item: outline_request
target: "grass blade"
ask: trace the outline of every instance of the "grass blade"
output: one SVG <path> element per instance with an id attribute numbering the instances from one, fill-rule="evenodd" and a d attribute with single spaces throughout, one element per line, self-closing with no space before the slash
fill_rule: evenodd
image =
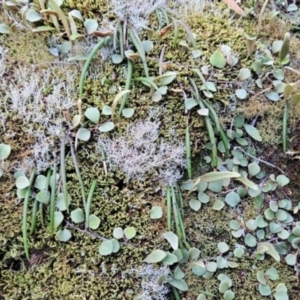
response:
<path id="1" fill-rule="evenodd" d="M 56 169 L 56 164 L 54 167 L 52 177 L 53 175 L 53 184 L 51 188 L 50 208 L 50 230 L 52 236 L 54 233 L 54 219 L 55 205 L 56 187 L 56 174 L 57 170 Z"/>
<path id="2" fill-rule="evenodd" d="M 24 251 L 26 256 L 27 260 L 29 260 L 29 248 L 28 243 L 27 224 L 27 215 L 28 209 L 29 199 L 31 195 L 31 190 L 35 174 L 35 170 L 34 170 L 31 175 L 29 181 L 30 183 L 27 189 L 24 200 L 23 216 L 22 221 L 22 231 Z"/>
<path id="3" fill-rule="evenodd" d="M 283 118 L 282 135 L 283 151 L 285 154 L 287 150 L 287 127 L 288 111 L 288 104 L 286 101 L 284 108 L 283 114 Z"/>
<path id="4" fill-rule="evenodd" d="M 91 203 L 95 188 L 96 188 L 97 181 L 95 179 L 92 183 L 88 196 L 86 208 L 85 213 L 86 221 L 85 225 L 86 229 L 89 228 L 89 221 L 90 209 Z"/>
<path id="5" fill-rule="evenodd" d="M 65 156 L 65 136 L 62 137 L 61 148 L 61 154 L 60 152 L 61 158 L 61 173 L 62 183 L 63 195 L 66 208 L 66 209 L 69 214 L 68 196 L 67 186 L 66 177 L 66 173 Z"/>
<path id="6" fill-rule="evenodd" d="M 102 48 L 107 40 L 107 38 L 103 39 L 95 45 L 95 46 L 85 62 L 84 66 L 82 70 L 79 85 L 79 93 L 81 99 L 83 95 L 83 90 L 85 77 L 90 64 L 92 60 L 100 48 Z"/>
<path id="7" fill-rule="evenodd" d="M 127 77 L 126 81 L 125 90 L 130 90 L 131 81 L 132 81 L 133 68 L 133 64 L 131 60 L 129 59 L 127 59 Z M 129 96 L 127 92 L 122 98 L 120 107 L 119 114 L 121 115 L 122 112 L 125 107 L 128 97 Z"/>
<path id="8" fill-rule="evenodd" d="M 189 179 L 193 178 L 192 177 L 192 173 L 191 158 L 191 152 L 190 141 L 190 137 L 189 128 L 187 124 L 186 129 L 186 136 L 185 134 L 186 140 L 186 158 L 187 170 Z"/>
<path id="9" fill-rule="evenodd" d="M 169 185 L 167 188 L 167 225 L 168 231 L 171 231 L 171 215 L 172 211 L 170 210 L 172 210 L 171 203 L 171 193 Z"/>

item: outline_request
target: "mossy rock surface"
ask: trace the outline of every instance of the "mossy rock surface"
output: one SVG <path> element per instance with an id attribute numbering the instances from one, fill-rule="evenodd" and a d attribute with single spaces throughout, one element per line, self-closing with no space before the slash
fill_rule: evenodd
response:
<path id="1" fill-rule="evenodd" d="M 26 134 L 28 123 L 13 111 L 8 111 L 4 129 L 0 126 L 0 143 L 10 144 L 13 150 L 9 160 L 4 162 L 5 175 L 0 178 L 0 213 L 1 217 L 0 236 L 0 267 L 1 271 L 0 298 L 7 299 L 73 299 L 77 298 L 100 299 L 132 299 L 141 292 L 142 279 L 130 270 L 143 266 L 143 259 L 154 249 L 170 250 L 168 244 L 161 236 L 166 230 L 165 216 L 160 220 L 149 220 L 151 205 L 161 205 L 166 216 L 165 196 L 152 177 L 142 181 L 128 179 L 122 170 L 108 170 L 107 175 L 102 164 L 99 153 L 95 152 L 95 142 L 100 136 L 94 127 L 91 140 L 87 143 L 80 142 L 76 153 L 85 190 L 89 190 L 94 179 L 98 182 L 93 198 L 91 211 L 101 219 L 100 228 L 92 232 L 95 236 L 84 233 L 84 224 L 75 229 L 69 226 L 73 236 L 68 243 L 60 243 L 51 236 L 49 229 L 49 208 L 45 208 L 44 217 L 45 226 L 42 226 L 39 213 L 37 230 L 29 238 L 30 260 L 26 260 L 23 248 L 21 226 L 23 202 L 17 199 L 13 173 L 15 168 L 20 168 L 33 151 L 34 137 Z M 189 49 L 173 43 L 172 30 L 158 41 L 158 33 L 152 51 L 147 58 L 150 76 L 158 76 L 160 52 L 165 45 L 164 61 L 170 70 L 178 72 L 177 79 L 168 86 L 169 90 L 160 103 L 152 103 L 149 88 L 139 82 L 134 82 L 127 104 L 136 110 L 134 116 L 128 120 L 116 115 L 115 119 L 116 127 L 110 137 L 122 136 L 128 125 L 148 118 L 150 107 L 162 106 L 164 111 L 160 116 L 160 138 L 170 142 L 175 136 L 170 134 L 170 128 L 175 131 L 176 140 L 184 141 L 186 124 L 189 119 L 193 161 L 193 175 L 197 176 L 210 171 L 210 165 L 205 163 L 203 157 L 211 153 L 204 146 L 209 141 L 204 120 L 193 109 L 187 117 L 181 89 L 191 96 L 188 77 L 194 77 L 198 86 L 202 85 L 200 79 L 194 76 L 192 70 L 209 64 L 209 56 L 223 44 L 228 44 L 239 57 L 239 63 L 235 68 L 213 69 L 213 80 L 218 84 L 218 89 L 210 103 L 216 111 L 223 127 L 229 129 L 233 116 L 237 113 L 244 115 L 250 123 L 257 116 L 257 127 L 263 139 L 263 144 L 256 145 L 263 159 L 281 167 L 291 180 L 290 190 L 295 206 L 300 192 L 298 181 L 299 160 L 292 160 L 282 155 L 276 148 L 280 146 L 283 103 L 272 103 L 261 96 L 254 82 L 249 82 L 249 89 L 254 90 L 249 99 L 236 102 L 233 110 L 232 96 L 237 75 L 240 68 L 251 67 L 252 61 L 247 55 L 244 34 L 254 35 L 257 20 L 249 18 L 229 22 L 230 14 L 223 4 L 217 4 L 214 10 L 192 16 L 185 21 L 197 38 L 197 44 L 203 53 L 199 59 L 193 59 Z M 257 207 L 253 198 L 243 198 L 239 209 L 225 208 L 219 212 L 211 209 L 215 199 L 224 199 L 223 194 L 210 193 L 211 200 L 197 212 L 191 211 L 186 194 L 184 222 L 189 243 L 201 250 L 200 259 L 211 261 L 219 255 L 217 248 L 218 242 L 226 242 L 232 251 L 237 243 L 243 242 L 232 237 L 229 226 L 230 220 L 242 217 L 246 220 L 253 218 L 267 206 L 270 199 L 266 197 L 262 207 Z M 265 270 L 276 265 L 281 279 L 270 284 L 273 291 L 280 281 L 287 286 L 290 299 L 297 299 L 299 292 L 296 274 L 293 269 L 282 262 L 278 264 L 268 255 L 264 261 L 257 261 L 252 256 L 250 249 L 241 260 L 234 259 L 240 264 L 237 268 L 220 270 L 209 281 L 191 274 L 188 265 L 183 266 L 190 291 L 181 294 L 186 299 L 195 299 L 201 290 L 216 294 L 219 299 L 217 274 L 221 272 L 231 277 L 236 299 L 264 299 L 257 290 L 256 269 Z M 47 34 L 35 34 L 18 30 L 0 39 L 3 47 L 10 54 L 5 57 L 6 71 L 1 77 L 8 82 L 17 81 L 17 69 L 30 68 L 38 74 L 55 63 L 46 46 Z M 86 78 L 82 106 L 83 111 L 90 106 L 101 108 L 105 105 L 111 105 L 119 88 L 124 88 L 126 80 L 126 64 L 114 65 L 109 61 L 102 61 L 99 55 L 93 63 L 92 69 Z M 131 240 L 120 240 L 121 248 L 118 253 L 106 257 L 99 255 L 100 237 L 112 239 L 113 228 L 135 226 L 138 235 Z M 58 81 L 67 82 L 68 76 L 75 74 L 75 83 L 70 92 L 74 101 L 74 106 L 69 112 L 69 122 L 78 111 L 78 85 L 82 64 L 61 62 L 61 66 L 55 75 Z M 109 10 L 105 1 L 90 0 L 86 8 L 83 1 L 66 1 L 64 11 L 75 8 L 81 11 L 84 17 L 97 18 L 100 22 Z M 69 155 L 66 160 L 67 187 L 72 199 L 70 210 L 82 207 L 81 193 L 72 159 Z M 299 108 L 290 112 L 291 148 L 300 151 Z M 282 36 L 267 24 L 263 27 L 262 40 L 271 46 L 272 41 Z M 290 56 L 294 57 L 293 68 L 299 68 L 300 60 L 298 50 L 299 40 L 293 37 Z M 143 65 L 137 62 L 134 66 L 133 77 L 143 76 Z M 296 82 L 295 74 L 287 72 L 287 81 Z M 111 86 L 101 84 L 104 76 L 113 81 Z M 180 28 L 179 39 L 187 40 L 185 31 Z M 56 151 L 60 146 L 59 137 L 53 138 Z M 6 97 L 5 84 L 1 84 L 0 95 Z M 34 130 L 44 130 L 43 126 L 35 125 Z M 101 122 L 108 121 L 109 117 L 101 116 Z M 28 216 L 33 208 L 33 202 L 30 202 Z M 6 112 L 1 101 L 0 113 Z M 157 21 L 151 15 L 151 20 L 156 27 Z M 275 171 L 265 167 L 269 175 Z M 76 133 L 73 129 L 70 134 L 73 138 Z M 68 216 L 66 221 L 71 222 Z"/>

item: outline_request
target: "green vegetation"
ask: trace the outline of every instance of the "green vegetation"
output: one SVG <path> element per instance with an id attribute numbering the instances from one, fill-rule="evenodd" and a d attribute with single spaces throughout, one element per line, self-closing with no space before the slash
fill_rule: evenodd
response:
<path id="1" fill-rule="evenodd" d="M 156 0 L 151 2 L 118 0 L 105 1 L 11 1 L 1 2 L 0 25 L 1 42 L 0 51 L 0 193 L 3 197 L 0 202 L 1 223 L 0 230 L 0 299 L 73 299 L 77 297 L 92 299 L 273 299 L 280 300 L 297 298 L 300 240 L 300 189 L 298 177 L 300 144 L 299 119 L 300 84 L 299 28 L 299 8 L 292 3 L 269 5 L 268 1 L 243 3 L 243 9 L 233 2 L 205 5 L 194 2 Z"/>

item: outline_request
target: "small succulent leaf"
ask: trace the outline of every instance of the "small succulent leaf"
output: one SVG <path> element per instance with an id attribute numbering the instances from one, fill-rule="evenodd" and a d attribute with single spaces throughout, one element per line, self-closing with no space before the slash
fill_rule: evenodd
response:
<path id="1" fill-rule="evenodd" d="M 92 213 L 89 217 L 89 228 L 93 229 L 94 230 L 98 229 L 99 226 L 101 221 L 100 222 L 100 218 L 93 214 Z"/>
<path id="2" fill-rule="evenodd" d="M 152 206 L 150 213 L 150 219 L 160 219 L 163 215 L 163 210 L 161 206 Z"/>
<path id="3" fill-rule="evenodd" d="M 210 60 L 210 62 L 214 67 L 219 68 L 221 69 L 225 67 L 226 63 L 226 60 L 222 52 L 221 52 L 217 50 L 211 55 Z"/>
<path id="4" fill-rule="evenodd" d="M 114 228 L 113 233 L 113 237 L 116 239 L 122 239 L 124 236 L 124 232 L 122 228 L 120 227 L 116 227 L 118 228 Z"/>
<path id="5" fill-rule="evenodd" d="M 102 242 L 99 248 L 99 251 L 100 255 L 105 256 L 107 256 L 113 253 L 114 244 L 113 243 L 111 240 L 106 240 Z"/>
<path id="6" fill-rule="evenodd" d="M 162 261 L 167 255 L 168 254 L 164 251 L 158 249 L 153 251 L 144 259 L 144 262 L 149 263 L 157 263 Z"/>
<path id="7" fill-rule="evenodd" d="M 261 142 L 262 140 L 261 136 L 258 130 L 253 126 L 248 124 L 244 124 L 244 127 L 249 136 L 258 141 Z"/>
<path id="8" fill-rule="evenodd" d="M 70 240 L 72 236 L 71 232 L 67 229 L 62 229 L 64 230 L 59 230 L 56 234 L 56 238 L 57 240 L 62 242 L 66 242 Z"/>
<path id="9" fill-rule="evenodd" d="M 80 223 L 84 221 L 84 214 L 82 209 L 80 208 L 78 208 L 74 210 L 71 213 L 71 218 L 73 222 L 77 224 L 78 223 Z"/>
<path id="10" fill-rule="evenodd" d="M 134 238 L 136 235 L 136 229 L 133 227 L 126 227 L 124 230 L 124 234 L 125 236 L 128 240 Z"/>
<path id="11" fill-rule="evenodd" d="M 91 121 L 95 124 L 98 124 L 100 119 L 100 113 L 98 109 L 94 107 L 89 107 L 85 112 L 85 116 Z"/>
<path id="12" fill-rule="evenodd" d="M 10 145 L 1 143 L 0 146 L 0 160 L 4 160 L 9 157 L 9 156 L 11 152 L 11 147 Z"/>

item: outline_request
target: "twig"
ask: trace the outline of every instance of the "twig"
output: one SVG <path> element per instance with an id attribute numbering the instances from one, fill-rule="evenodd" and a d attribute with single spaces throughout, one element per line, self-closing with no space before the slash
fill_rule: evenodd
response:
<path id="1" fill-rule="evenodd" d="M 86 234 L 93 238 L 95 238 L 105 241 L 109 240 L 97 234 L 91 232 L 87 230 L 83 230 L 77 227 L 71 223 L 67 221 L 66 222 L 67 227 L 69 227 L 84 234 Z"/>
<path id="2" fill-rule="evenodd" d="M 271 167 L 275 168 L 281 172 L 282 174 L 286 174 L 285 173 L 283 170 L 276 166 L 259 158 L 253 156 L 248 153 L 240 147 L 238 146 L 237 146 L 233 148 L 235 149 L 233 150 L 239 150 L 241 151 L 245 154 L 253 159 L 257 160 Z"/>

